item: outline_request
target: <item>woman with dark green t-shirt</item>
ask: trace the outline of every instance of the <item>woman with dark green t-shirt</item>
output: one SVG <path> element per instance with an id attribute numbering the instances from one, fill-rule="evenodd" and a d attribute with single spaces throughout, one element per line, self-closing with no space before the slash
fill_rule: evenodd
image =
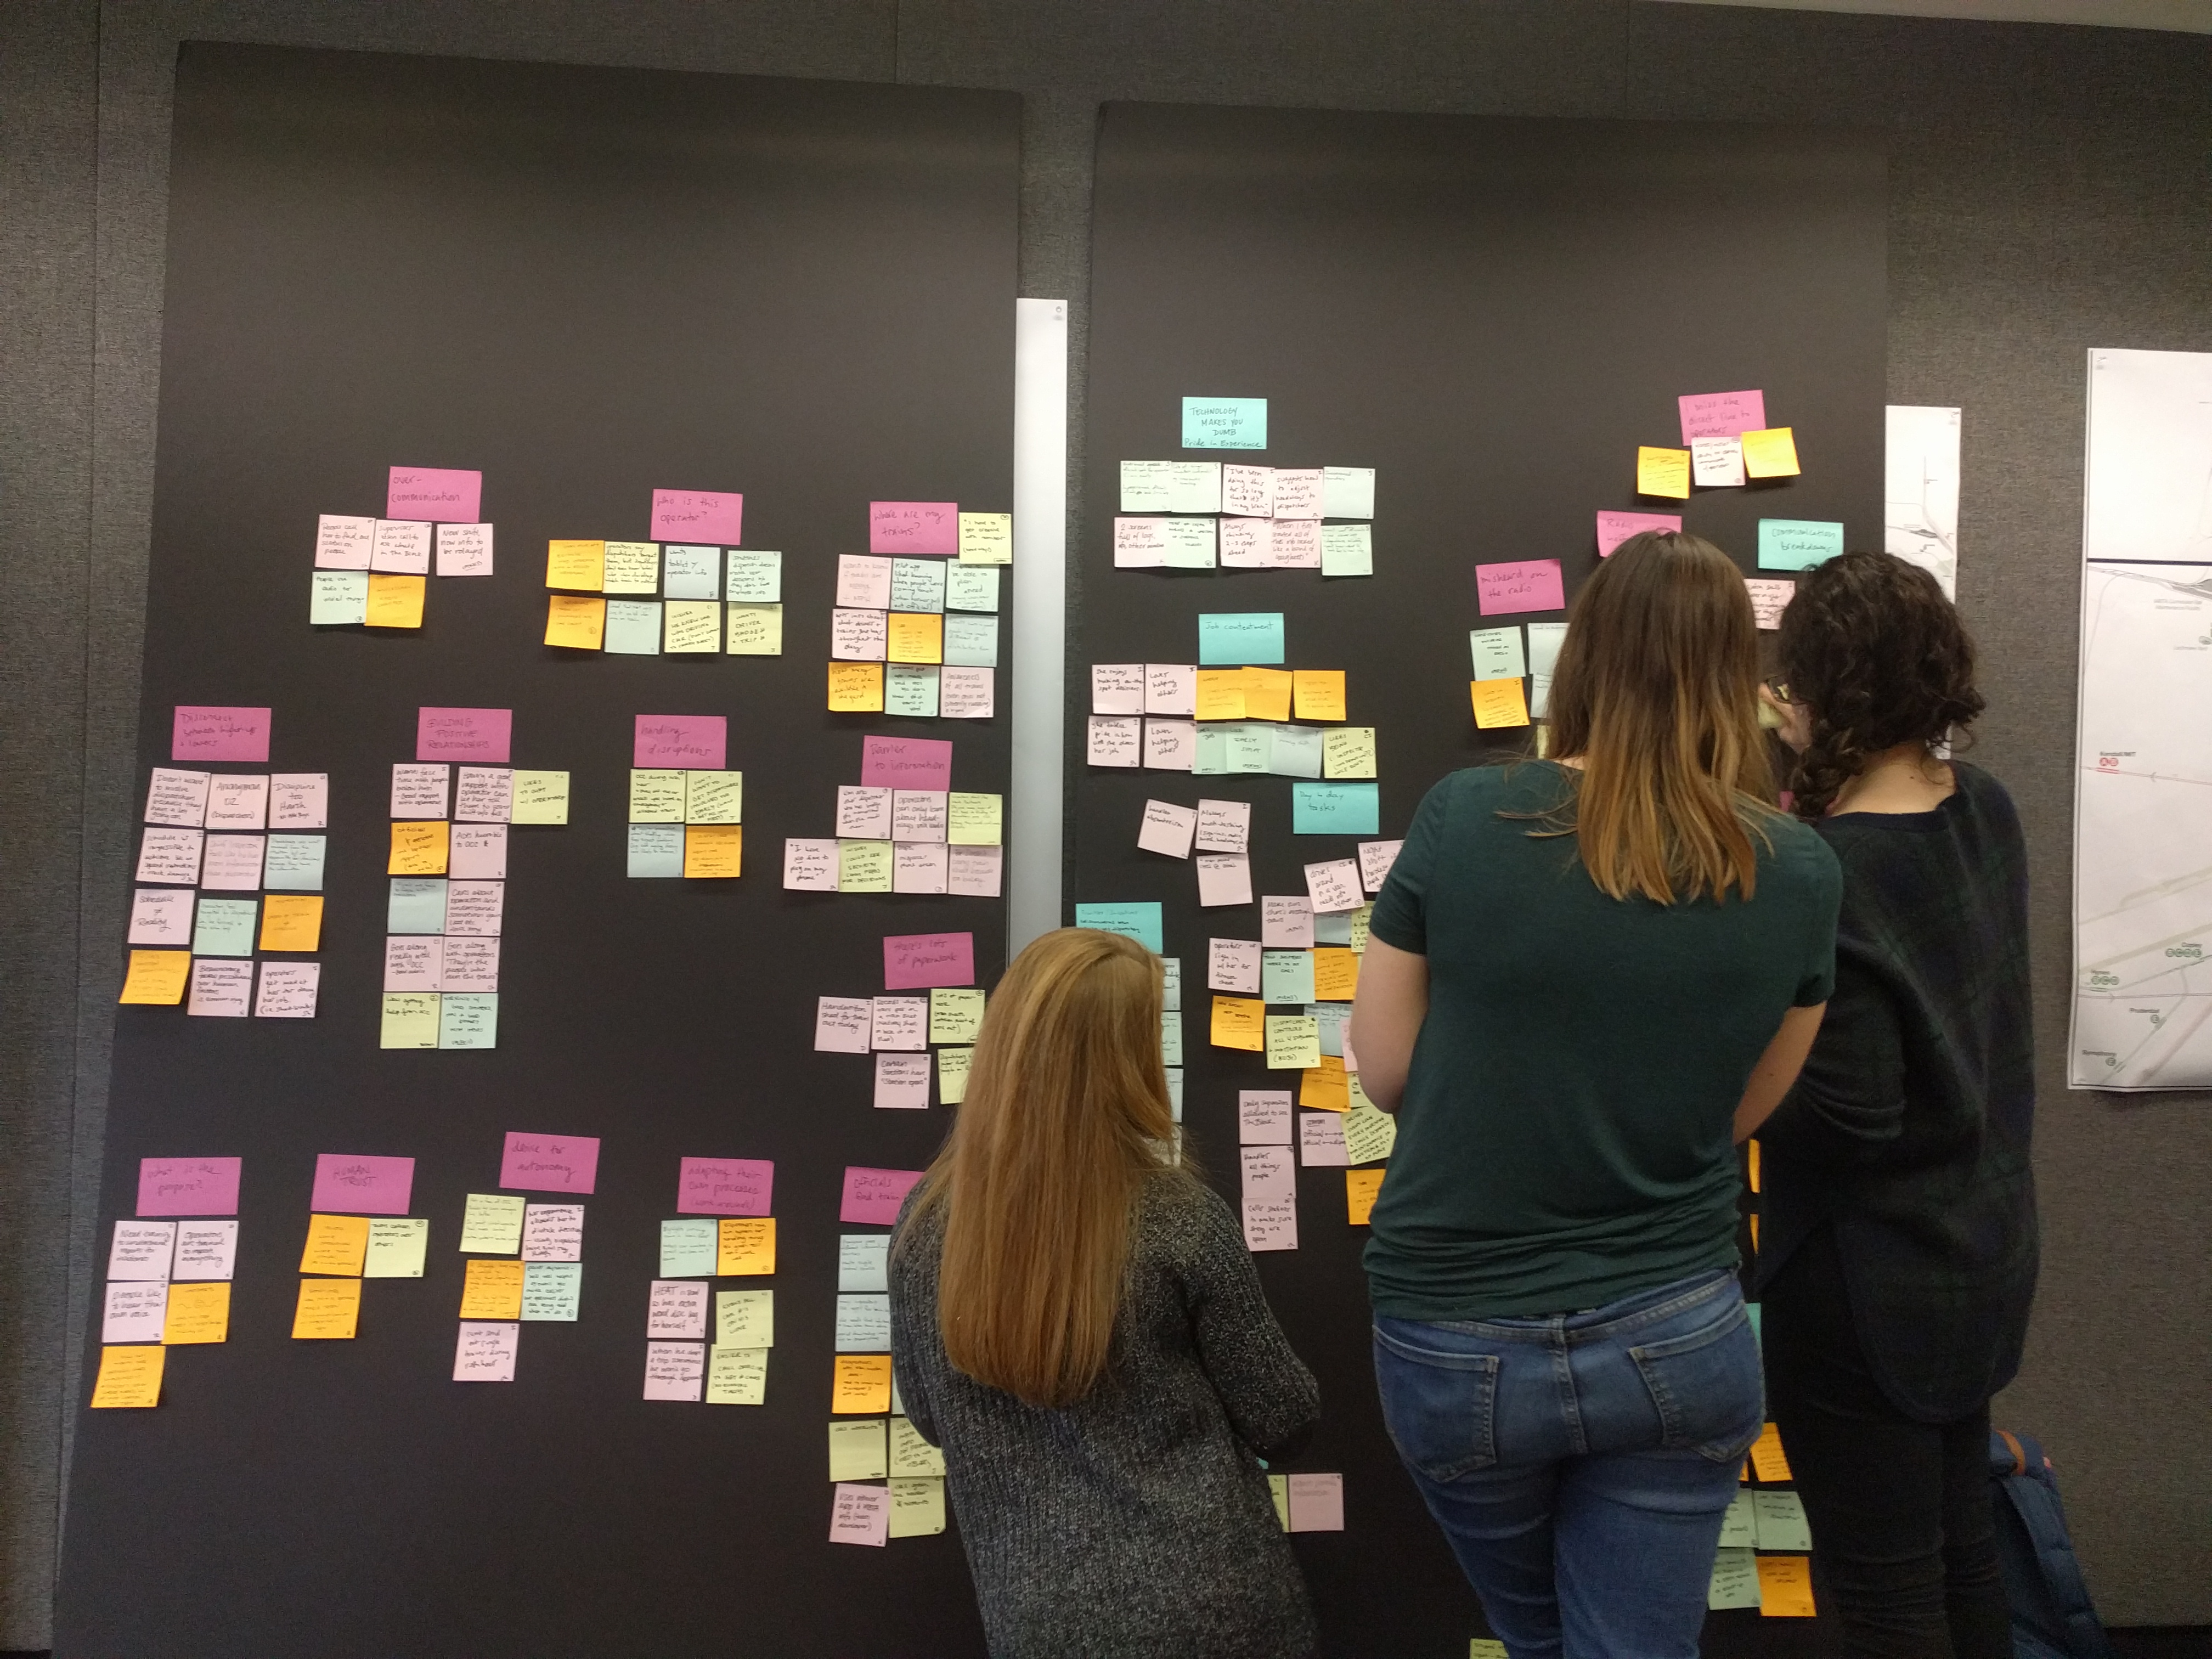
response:
<path id="1" fill-rule="evenodd" d="M 1392 1438 L 1512 1657 L 1694 1659 L 1721 1522 L 1764 1413 L 1758 1348 L 1737 1284 L 1735 1146 L 1753 1132 L 1796 1079 L 1832 985 L 1840 872 L 1819 836 L 1778 812 L 1758 717 L 1755 619 L 1739 571 L 1720 550 L 1692 536 L 1645 533 L 1624 543 L 1577 595 L 1549 696 L 1552 758 L 1462 771 L 1439 783 L 1423 802 L 1374 912 L 1348 1050 L 1376 1103 L 1398 1113 L 1399 1135 L 1366 1247 L 1381 1401 Z"/>

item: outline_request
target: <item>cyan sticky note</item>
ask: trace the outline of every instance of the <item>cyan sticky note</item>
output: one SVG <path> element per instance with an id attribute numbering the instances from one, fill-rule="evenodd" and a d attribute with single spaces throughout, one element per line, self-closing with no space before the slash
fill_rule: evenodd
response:
<path id="1" fill-rule="evenodd" d="M 1758 563 L 1760 568 L 1796 571 L 1812 568 L 1844 551 L 1844 526 L 1838 522 L 1760 519 L 1758 533 Z"/>
<path id="2" fill-rule="evenodd" d="M 496 1048 L 497 993 L 447 993 L 440 998 L 440 1026 L 438 1048 L 442 1050 Z"/>
<path id="3" fill-rule="evenodd" d="M 998 617 L 994 615 L 949 615 L 945 619 L 943 636 L 943 659 L 945 665 L 996 667 L 998 658 Z"/>
<path id="4" fill-rule="evenodd" d="M 683 875 L 685 829 L 680 824 L 632 824 L 629 826 L 627 873 L 629 878 L 680 878 Z"/>
<path id="5" fill-rule="evenodd" d="M 579 1317 L 581 1262 L 530 1262 L 523 1263 L 523 1280 L 520 1316 L 525 1321 L 574 1322 Z"/>
<path id="6" fill-rule="evenodd" d="M 1267 399 L 1261 398 L 1185 397 L 1182 400 L 1182 446 L 1185 448 L 1215 449 L 1264 449 L 1267 446 Z"/>
<path id="7" fill-rule="evenodd" d="M 399 878 L 390 882 L 386 933 L 393 934 L 442 934 L 445 929 L 447 883 L 442 878 Z"/>
<path id="8" fill-rule="evenodd" d="M 194 956 L 252 957 L 258 902 L 255 899 L 224 899 L 203 896 L 198 904 L 191 948 Z"/>
<path id="9" fill-rule="evenodd" d="M 1076 905 L 1075 926 L 1121 934 L 1137 940 L 1155 954 L 1164 954 L 1164 927 L 1162 905 L 1157 902 L 1118 902 Z"/>
<path id="10" fill-rule="evenodd" d="M 629 601 L 611 599 L 607 601 L 603 648 L 605 653 L 626 654 L 660 654 L 663 622 L 660 604 L 656 601 Z"/>
<path id="11" fill-rule="evenodd" d="M 1210 613 L 1199 616 L 1200 665 L 1281 665 L 1285 660 L 1285 631 L 1283 613 Z"/>
<path id="12" fill-rule="evenodd" d="M 670 599 L 714 600 L 720 599 L 722 553 L 719 547 L 672 544 L 664 546 L 663 595 Z"/>
<path id="13" fill-rule="evenodd" d="M 321 891 L 324 886 L 325 836 L 308 835 L 273 833 L 266 838 L 262 884 L 265 889 L 289 891 Z"/>
<path id="14" fill-rule="evenodd" d="M 1292 784 L 1293 834 L 1373 835 L 1379 833 L 1379 793 L 1376 782 L 1301 781 Z"/>
<path id="15" fill-rule="evenodd" d="M 1261 1001 L 1270 1005 L 1304 1005 L 1314 1000 L 1315 988 L 1312 952 L 1302 949 L 1264 951 L 1261 965 Z"/>
<path id="16" fill-rule="evenodd" d="M 660 1224 L 659 1278 L 714 1277 L 718 1261 L 718 1222 L 713 1218 L 663 1219 Z"/>

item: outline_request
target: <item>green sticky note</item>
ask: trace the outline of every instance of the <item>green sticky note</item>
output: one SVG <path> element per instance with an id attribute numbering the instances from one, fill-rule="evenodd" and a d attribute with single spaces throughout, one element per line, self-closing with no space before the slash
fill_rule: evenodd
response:
<path id="1" fill-rule="evenodd" d="M 447 993 L 441 998 L 438 1047 L 442 1049 L 495 1048 L 498 998 L 497 993 Z"/>
<path id="2" fill-rule="evenodd" d="M 1310 1003 L 1304 1006 L 1304 1012 L 1316 1021 L 1322 1054 L 1340 1057 L 1342 1054 L 1342 1035 L 1351 1012 L 1351 1005 L 1340 1003 Z M 1316 943 L 1322 943 L 1319 925 L 1324 918 L 1317 915 L 1315 919 Z M 1334 913 L 1332 919 L 1348 921 L 1348 913 Z"/>
<path id="3" fill-rule="evenodd" d="M 1754 1335 L 1755 1340 L 1759 1342 L 1763 1353 L 1763 1334 L 1761 1322 L 1761 1304 L 1755 1302 L 1746 1304 L 1747 1311 Z"/>
<path id="4" fill-rule="evenodd" d="M 1205 613 L 1199 616 L 1199 665 L 1281 665 L 1285 660 L 1285 647 L 1283 613 Z"/>
<path id="5" fill-rule="evenodd" d="M 680 824 L 632 824 L 629 825 L 627 872 L 631 878 L 680 878 L 683 874 L 684 830 Z"/>
<path id="6" fill-rule="evenodd" d="M 716 1270 L 718 1254 L 718 1223 L 712 1218 L 665 1218 L 660 1224 L 659 1278 L 712 1277 Z"/>
<path id="7" fill-rule="evenodd" d="M 1760 1595 L 1754 1551 L 1733 1547 L 1718 1549 L 1712 1570 L 1709 1588 L 1708 1607 L 1713 1609 L 1747 1608 L 1759 1606 Z"/>
<path id="8" fill-rule="evenodd" d="M 1267 448 L 1267 400 L 1263 398 L 1185 397 L 1182 400 L 1182 447 L 1185 448 L 1255 450 Z"/>
<path id="9" fill-rule="evenodd" d="M 422 1278 L 425 1267 L 429 1222 L 426 1218 L 369 1218 L 368 1236 L 362 1272 L 364 1278 Z"/>
<path id="10" fill-rule="evenodd" d="M 660 605 L 657 601 L 607 600 L 603 648 L 608 653 L 631 654 L 660 654 L 663 625 Z"/>
<path id="11" fill-rule="evenodd" d="M 1517 625 L 1474 630 L 1469 635 L 1472 660 L 1472 678 L 1478 681 L 1521 678 L 1527 671 L 1521 630 Z"/>
<path id="12" fill-rule="evenodd" d="M 1304 1006 L 1315 998 L 1313 958 L 1310 950 L 1266 950 L 1261 957 L 1261 999 L 1265 1004 Z"/>
<path id="13" fill-rule="evenodd" d="M 1756 1523 L 1750 1490 L 1740 1490 L 1733 1495 L 1723 1520 L 1719 1543 L 1723 1548 L 1754 1548 L 1757 1542 Z"/>
<path id="14" fill-rule="evenodd" d="M 1279 725 L 1271 728 L 1268 771 L 1276 775 L 1314 779 L 1322 776 L 1327 733 L 1322 728 Z"/>
<path id="15" fill-rule="evenodd" d="M 884 685 L 884 711 L 885 714 L 936 719 L 939 711 L 940 668 L 934 665 L 886 664 Z"/>
<path id="16" fill-rule="evenodd" d="M 1163 957 L 1163 1008 L 1171 1011 L 1181 1011 L 1181 957 Z"/>
<path id="17" fill-rule="evenodd" d="M 1364 523 L 1353 525 L 1325 525 L 1321 531 L 1322 572 L 1324 577 L 1364 577 L 1372 575 L 1371 526 Z"/>
<path id="18" fill-rule="evenodd" d="M 383 995 L 380 1047 L 385 1048 L 413 1048 L 434 1049 L 438 1045 L 441 997 L 435 994 L 410 993 L 407 994 L 386 994 Z"/>
<path id="19" fill-rule="evenodd" d="M 1197 725 L 1193 753 L 1193 775 L 1225 775 L 1228 772 L 1228 727 L 1217 722 Z"/>
<path id="20" fill-rule="evenodd" d="M 1138 940 L 1156 955 L 1162 953 L 1164 940 L 1163 907 L 1158 902 L 1114 902 L 1076 905 L 1075 926 L 1121 934 Z"/>
<path id="21" fill-rule="evenodd" d="M 718 547 L 667 544 L 663 549 L 662 592 L 666 599 L 688 600 L 717 600 L 720 598 L 721 551 Z"/>
<path id="22" fill-rule="evenodd" d="M 524 1262 L 520 1318 L 525 1321 L 575 1322 L 579 1317 L 581 1262 Z"/>
<path id="23" fill-rule="evenodd" d="M 465 1253 L 512 1255 L 520 1251 L 521 1234 L 526 1217 L 526 1200 L 520 1195 L 473 1193 L 467 1194 L 459 1251 Z"/>
<path id="24" fill-rule="evenodd" d="M 945 567 L 944 607 L 949 611 L 996 612 L 1000 610 L 1000 568 L 994 566 L 954 563 Z"/>
<path id="25" fill-rule="evenodd" d="M 1374 782 L 1299 782 L 1292 785 L 1293 833 L 1302 835 L 1376 835 L 1379 830 L 1379 787 Z"/>
<path id="26" fill-rule="evenodd" d="M 319 570 L 313 572 L 310 625 L 363 625 L 366 622 L 369 574 L 367 571 Z"/>
<path id="27" fill-rule="evenodd" d="M 225 899 L 203 896 L 198 903 L 191 949 L 192 955 L 251 957 L 254 952 L 254 936 L 259 902 L 255 899 Z"/>
<path id="28" fill-rule="evenodd" d="M 1812 1548 L 1812 1538 L 1800 1496 L 1794 1491 L 1760 1491 L 1750 1493 L 1757 1535 L 1757 1548 L 1768 1551 L 1807 1552 Z"/>
<path id="29" fill-rule="evenodd" d="M 998 658 L 998 617 L 991 615 L 953 615 L 945 617 L 942 659 L 946 665 L 996 667 Z"/>
<path id="30" fill-rule="evenodd" d="M 1760 519 L 1758 530 L 1758 564 L 1760 568 L 1796 571 L 1812 568 L 1844 551 L 1844 526 L 1837 522 Z"/>
<path id="31" fill-rule="evenodd" d="M 1224 769 L 1231 775 L 1253 775 L 1267 773 L 1272 763 L 1275 728 L 1263 723 L 1245 722 L 1224 727 Z"/>
<path id="32" fill-rule="evenodd" d="M 1163 1061 L 1164 1066 L 1180 1066 L 1184 1063 L 1182 1044 L 1182 1023 L 1180 1012 L 1164 1011 L 1161 1017 Z"/>
<path id="33" fill-rule="evenodd" d="M 781 554 L 775 551 L 744 550 L 731 549 L 726 555 L 727 601 L 753 604 L 774 604 L 781 602 Z"/>
<path id="34" fill-rule="evenodd" d="M 946 610 L 946 561 L 940 558 L 893 558 L 889 610 L 908 613 L 937 613 Z"/>
<path id="35" fill-rule="evenodd" d="M 386 933 L 393 934 L 442 934 L 445 930 L 447 883 L 441 878 L 400 878 L 390 881 Z"/>
<path id="36" fill-rule="evenodd" d="M 326 837 L 321 835 L 271 834 L 266 839 L 262 884 L 265 889 L 287 891 L 319 891 L 323 889 Z"/>

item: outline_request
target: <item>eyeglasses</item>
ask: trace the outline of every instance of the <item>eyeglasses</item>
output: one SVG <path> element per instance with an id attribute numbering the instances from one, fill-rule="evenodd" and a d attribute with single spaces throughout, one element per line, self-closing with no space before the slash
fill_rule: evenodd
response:
<path id="1" fill-rule="evenodd" d="M 1790 688 L 1787 682 L 1780 679 L 1771 679 L 1766 682 L 1767 689 L 1778 702 L 1786 705 L 1794 704 L 1798 701 L 1792 696 Z"/>

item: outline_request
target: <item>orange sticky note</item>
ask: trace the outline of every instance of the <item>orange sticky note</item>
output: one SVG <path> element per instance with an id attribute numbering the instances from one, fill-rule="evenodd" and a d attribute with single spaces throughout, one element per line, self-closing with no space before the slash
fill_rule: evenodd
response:
<path id="1" fill-rule="evenodd" d="M 1247 716 L 1247 684 L 1243 669 L 1198 669 L 1195 682 L 1194 719 L 1201 720 L 1242 720 Z"/>
<path id="2" fill-rule="evenodd" d="M 173 1283 L 167 1297 L 162 1341 L 168 1346 L 226 1342 L 231 1286 L 228 1280 Z"/>
<path id="3" fill-rule="evenodd" d="M 605 542 L 602 540 L 555 539 L 549 542 L 546 586 L 599 593 L 605 584 Z"/>
<path id="4" fill-rule="evenodd" d="M 101 1359 L 90 1404 L 93 1408 L 149 1408 L 158 1406 L 166 1351 L 159 1346 L 118 1346 L 102 1347 Z"/>
<path id="5" fill-rule="evenodd" d="M 524 1265 L 520 1260 L 474 1258 L 466 1261 L 464 1291 L 458 1316 L 465 1320 L 517 1320 L 520 1319 L 524 1282 Z"/>
<path id="6" fill-rule="evenodd" d="M 367 1217 L 312 1213 L 299 1271 L 304 1273 L 338 1275 L 356 1278 L 362 1276 L 370 1228 Z"/>
<path id="7" fill-rule="evenodd" d="M 683 873 L 685 878 L 734 878 L 740 875 L 742 838 L 742 826 L 736 824 L 692 824 L 686 829 Z"/>
<path id="8" fill-rule="evenodd" d="M 1759 1214 L 1753 1213 L 1747 1217 L 1751 1246 L 1754 1253 L 1759 1249 Z"/>
<path id="9" fill-rule="evenodd" d="M 888 1354 L 847 1354 L 836 1357 L 831 1409 L 834 1414 L 885 1416 L 890 1411 L 892 1376 L 891 1358 Z"/>
<path id="10" fill-rule="evenodd" d="M 131 950 L 125 981 L 118 1002 L 126 1005 L 178 1005 L 183 1000 L 190 974 L 191 958 L 189 951 Z"/>
<path id="11" fill-rule="evenodd" d="M 775 1218 L 722 1218 L 717 1226 L 717 1276 L 744 1276 L 773 1274 L 776 1269 L 776 1232 Z"/>
<path id="12" fill-rule="evenodd" d="M 1320 1001 L 1352 1001 L 1356 997 L 1360 956 L 1347 947 L 1320 947 L 1314 950 L 1312 961 L 1316 1000 Z"/>
<path id="13" fill-rule="evenodd" d="M 388 875 L 425 876 L 444 875 L 447 869 L 449 838 L 447 820 L 392 823 Z"/>
<path id="14" fill-rule="evenodd" d="M 1290 719 L 1294 679 L 1292 672 L 1264 667 L 1247 666 L 1243 669 L 1245 718 L 1282 722 Z"/>
<path id="15" fill-rule="evenodd" d="M 1470 682 L 1472 706 L 1476 723 L 1479 728 L 1490 729 L 1526 726 L 1530 724 L 1521 678 Z"/>
<path id="16" fill-rule="evenodd" d="M 1794 442 L 1794 429 L 1788 427 L 1744 432 L 1741 438 L 1745 471 L 1747 477 L 1797 477 L 1801 470 Z"/>
<path id="17" fill-rule="evenodd" d="M 1762 1616 L 1814 1618 L 1816 1614 L 1808 1556 L 1798 1555 L 1761 1555 L 1756 1558 Z"/>
<path id="18" fill-rule="evenodd" d="M 912 664 L 939 664 L 943 658 L 943 616 L 936 613 L 908 613 L 890 612 L 887 622 L 886 659 L 890 662 Z"/>
<path id="19" fill-rule="evenodd" d="M 319 948 L 320 927 L 324 912 L 324 897 L 320 895 L 270 895 L 264 899 L 258 948 L 267 951 L 316 951 Z"/>
<path id="20" fill-rule="evenodd" d="M 301 1282 L 292 1337 L 296 1340 L 352 1340 L 356 1336 L 362 1283 L 359 1278 L 303 1279 Z"/>
<path id="21" fill-rule="evenodd" d="M 1777 1425 L 1768 1421 L 1750 1451 L 1751 1462 L 1758 1479 L 1764 1483 L 1788 1483 L 1793 1479 Z"/>
<path id="22" fill-rule="evenodd" d="M 427 578 L 421 575 L 373 572 L 368 574 L 364 623 L 367 626 L 417 629 L 422 624 Z"/>
<path id="23" fill-rule="evenodd" d="M 878 713 L 883 712 L 883 665 L 878 663 L 833 662 L 829 665 L 828 708 L 830 712 Z"/>
<path id="24" fill-rule="evenodd" d="M 1210 1040 L 1212 1045 L 1260 1053 L 1265 1050 L 1264 1002 L 1255 999 L 1215 996 L 1212 1000 Z"/>
<path id="25" fill-rule="evenodd" d="M 1759 1142 L 1754 1138 L 1747 1141 L 1747 1176 L 1749 1189 L 1755 1194 L 1761 1192 L 1761 1156 Z"/>
<path id="26" fill-rule="evenodd" d="M 549 599 L 548 620 L 544 641 L 546 645 L 580 650 L 598 651 L 602 648 L 605 631 L 605 600 L 553 594 Z"/>
<path id="27" fill-rule="evenodd" d="M 1344 671 L 1322 671 L 1294 670 L 1296 718 L 1302 720 L 1342 721 L 1347 719 L 1346 698 L 1346 676 Z"/>
<path id="28" fill-rule="evenodd" d="M 1348 1110 L 1350 1103 L 1348 1079 L 1343 1060 L 1340 1056 L 1321 1055 L 1319 1066 L 1302 1070 L 1298 1101 L 1301 1107 L 1339 1112 Z"/>
<path id="29" fill-rule="evenodd" d="M 1639 495 L 1686 499 L 1692 493 L 1691 452 L 1686 449 L 1638 447 L 1637 464 L 1637 491 Z"/>
<path id="30" fill-rule="evenodd" d="M 1368 1224 L 1386 1171 L 1381 1169 L 1365 1170 L 1346 1170 L 1346 1180 L 1349 1224 L 1357 1226 Z"/>

